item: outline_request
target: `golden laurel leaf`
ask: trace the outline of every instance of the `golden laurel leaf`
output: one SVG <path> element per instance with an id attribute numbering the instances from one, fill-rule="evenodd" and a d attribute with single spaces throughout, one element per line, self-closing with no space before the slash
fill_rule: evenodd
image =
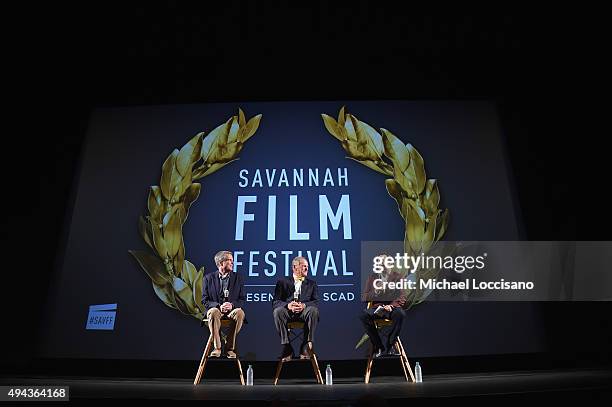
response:
<path id="1" fill-rule="evenodd" d="M 387 192 L 396 202 L 405 227 L 404 242 L 404 250 L 409 255 L 427 254 L 438 241 L 445 235 L 449 221 L 449 210 L 439 210 L 440 195 L 436 179 L 427 180 L 423 158 L 411 144 L 405 144 L 389 130 L 381 128 L 379 132 L 368 124 L 359 120 L 353 114 L 348 114 L 344 106 L 340 110 L 337 121 L 327 114 L 321 114 L 325 128 L 330 134 L 340 141 L 349 158 L 389 177 L 385 181 Z M 407 297 L 406 308 L 409 308 L 425 300 L 429 293 L 416 290 L 407 290 L 403 293 Z M 414 275 L 417 280 L 435 278 L 439 270 L 418 270 Z M 363 337 L 357 347 L 363 343 Z"/>
<path id="2" fill-rule="evenodd" d="M 180 149 L 175 149 L 163 163 L 161 177 L 159 186 L 151 186 L 147 201 L 148 217 L 139 216 L 138 224 L 139 232 L 154 254 L 143 251 L 128 250 L 151 280 L 155 294 L 168 306 L 199 320 L 203 319 L 201 302 L 204 267 L 197 270 L 195 266 L 185 258 L 185 249 L 182 230 L 191 206 L 199 197 L 202 184 L 193 182 L 209 175 L 236 160 L 246 141 L 255 134 L 259 126 L 262 115 L 256 115 L 247 121 L 243 111 L 239 108 L 238 115 L 230 117 L 227 121 L 214 129 L 207 135 L 203 132 L 199 133 Z"/>

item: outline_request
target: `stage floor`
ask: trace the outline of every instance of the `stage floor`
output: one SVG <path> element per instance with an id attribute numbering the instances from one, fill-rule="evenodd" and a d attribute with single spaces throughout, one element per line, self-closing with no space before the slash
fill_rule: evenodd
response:
<path id="1" fill-rule="evenodd" d="M 277 386 L 271 385 L 271 379 L 255 379 L 255 386 L 242 386 L 227 380 L 205 380 L 195 387 L 189 379 L 161 379 L 70 377 L 3 377 L 0 381 L 2 385 L 40 386 L 45 385 L 70 386 L 70 400 L 113 399 L 207 400 L 248 400 L 265 404 L 273 403 L 279 405 L 379 405 L 383 400 L 424 398 L 429 399 L 451 397 L 485 399 L 507 398 L 517 400 L 534 398 L 538 399 L 608 401 L 612 395 L 612 370 L 564 370 L 560 371 L 533 371 L 474 374 L 433 375 L 424 377 L 424 382 L 419 384 L 403 382 L 400 377 L 373 377 L 370 384 L 364 384 L 362 378 L 336 378 L 333 386 L 316 385 L 313 379 L 298 380 L 294 379 L 280 380 Z"/>

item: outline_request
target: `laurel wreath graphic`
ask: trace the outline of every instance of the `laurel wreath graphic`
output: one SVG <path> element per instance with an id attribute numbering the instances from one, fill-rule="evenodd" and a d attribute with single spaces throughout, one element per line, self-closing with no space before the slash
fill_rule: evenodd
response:
<path id="1" fill-rule="evenodd" d="M 366 123 L 359 120 L 342 107 L 337 120 L 326 114 L 321 114 L 324 124 L 329 133 L 340 141 L 349 158 L 358 162 L 388 177 L 385 181 L 386 188 L 389 194 L 397 202 L 399 211 L 405 225 L 404 250 L 408 255 L 419 255 L 428 252 L 436 242 L 443 238 L 449 224 L 449 209 L 439 210 L 440 195 L 437 180 L 433 179 L 427 180 L 422 155 L 410 144 L 405 144 L 389 130 L 381 128 L 379 132 Z M 409 308 L 422 302 L 432 292 L 418 289 L 404 291 L 407 300 L 405 308 Z M 435 278 L 440 270 L 434 269 L 419 269 L 413 275 L 415 280 Z"/>
<path id="2" fill-rule="evenodd" d="M 175 149 L 164 162 L 159 186 L 151 186 L 147 200 L 148 215 L 139 217 L 138 225 L 141 236 L 153 251 L 128 250 L 152 281 L 154 292 L 168 306 L 200 320 L 203 316 L 201 307 L 203 267 L 198 270 L 195 265 L 186 259 L 182 230 L 191 206 L 197 199 L 201 191 L 201 183 L 194 182 L 209 175 L 236 160 L 246 141 L 254 135 L 258 128 L 262 115 L 256 115 L 247 121 L 243 112 L 240 108 L 237 116 L 233 116 L 206 135 L 200 132 L 180 149 Z M 411 144 L 405 144 L 388 130 L 381 128 L 379 132 L 366 123 L 359 120 L 342 107 L 336 120 L 330 116 L 322 114 L 324 124 L 329 133 L 339 140 L 350 158 L 390 178 L 385 180 L 387 191 L 396 201 L 405 226 L 404 249 L 409 255 L 427 253 L 437 241 L 443 238 L 449 224 L 449 211 L 438 209 L 440 198 L 437 181 L 426 177 L 423 158 Z M 406 309 L 423 301 L 430 292 L 415 289 L 406 291 Z M 435 269 L 420 269 L 413 275 L 417 279 L 434 278 L 439 271 Z"/>
<path id="3" fill-rule="evenodd" d="M 204 267 L 197 270 L 195 266 L 185 258 L 185 248 L 182 232 L 182 228 L 187 218 L 191 206 L 197 199 L 201 191 L 201 184 L 194 182 L 215 172 L 236 160 L 246 141 L 254 135 L 258 128 L 262 115 L 256 115 L 247 121 L 243 112 L 240 108 L 237 116 L 233 116 L 205 136 L 203 132 L 199 133 L 180 149 L 175 149 L 167 158 L 163 164 L 160 185 L 150 187 L 147 204 L 148 208 L 148 215 L 139 217 L 139 232 L 152 251 L 128 250 L 150 278 L 156 295 L 168 306 L 200 320 L 203 318 L 201 304 Z"/>

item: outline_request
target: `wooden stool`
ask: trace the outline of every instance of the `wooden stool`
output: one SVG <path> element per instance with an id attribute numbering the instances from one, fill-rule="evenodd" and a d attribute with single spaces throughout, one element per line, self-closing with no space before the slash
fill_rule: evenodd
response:
<path id="1" fill-rule="evenodd" d="M 212 332 L 211 332 L 204 350 L 200 364 L 196 375 L 193 384 L 195 385 L 199 384 L 203 375 L 209 356 L 212 351 L 213 345 L 214 340 Z M 240 360 L 238 356 L 235 358 L 238 368 L 240 381 L 242 385 L 245 385 L 245 382 L 242 369 Z M 225 318 L 221 318 L 221 328 L 230 327 L 234 322 L 233 320 Z M 208 327 L 208 320 L 203 318 L 202 324 Z"/>
<path id="2" fill-rule="evenodd" d="M 407 382 L 411 380 L 415 383 L 415 379 L 409 362 L 400 338 L 398 336 L 397 340 L 394 345 L 395 349 L 398 351 L 401 365 Z M 374 359 L 374 349 L 372 345 L 370 345 L 370 355 L 367 363 L 365 375 L 365 383 L 369 383 L 372 367 Z M 375 319 L 374 322 L 377 329 L 380 329 L 387 326 L 389 326 L 393 323 L 390 319 Z M 408 374 L 411 376 L 409 380 Z"/>
<path id="3" fill-rule="evenodd" d="M 308 342 L 307 349 L 310 359 L 311 364 L 314 372 L 315 378 L 318 384 L 322 384 L 324 383 L 321 375 L 316 354 L 313 348 L 311 343 Z M 300 321 L 292 321 L 287 324 L 290 337 L 290 343 L 294 341 L 303 335 L 304 327 L 305 323 Z M 283 364 L 286 363 L 281 357 L 278 362 L 276 372 L 274 379 L 274 385 L 277 385 L 278 379 L 279 379 Z M 302 333 L 298 335 L 291 331 L 296 329 L 301 329 Z M 304 361 L 307 359 L 292 359 L 292 361 Z M 292 333 L 294 335 L 291 337 Z"/>

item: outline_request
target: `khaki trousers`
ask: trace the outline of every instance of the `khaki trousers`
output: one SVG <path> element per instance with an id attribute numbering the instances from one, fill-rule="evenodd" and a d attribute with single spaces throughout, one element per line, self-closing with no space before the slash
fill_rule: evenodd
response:
<path id="1" fill-rule="evenodd" d="M 235 350 L 236 344 L 236 337 L 242 326 L 245 315 L 244 311 L 240 308 L 235 308 L 226 316 L 230 319 L 234 321 L 228 334 L 227 340 L 228 346 L 228 350 Z M 221 349 L 220 329 L 221 325 L 221 318 L 225 315 L 217 308 L 211 308 L 207 313 L 208 324 L 211 335 L 213 335 L 215 349 Z"/>

